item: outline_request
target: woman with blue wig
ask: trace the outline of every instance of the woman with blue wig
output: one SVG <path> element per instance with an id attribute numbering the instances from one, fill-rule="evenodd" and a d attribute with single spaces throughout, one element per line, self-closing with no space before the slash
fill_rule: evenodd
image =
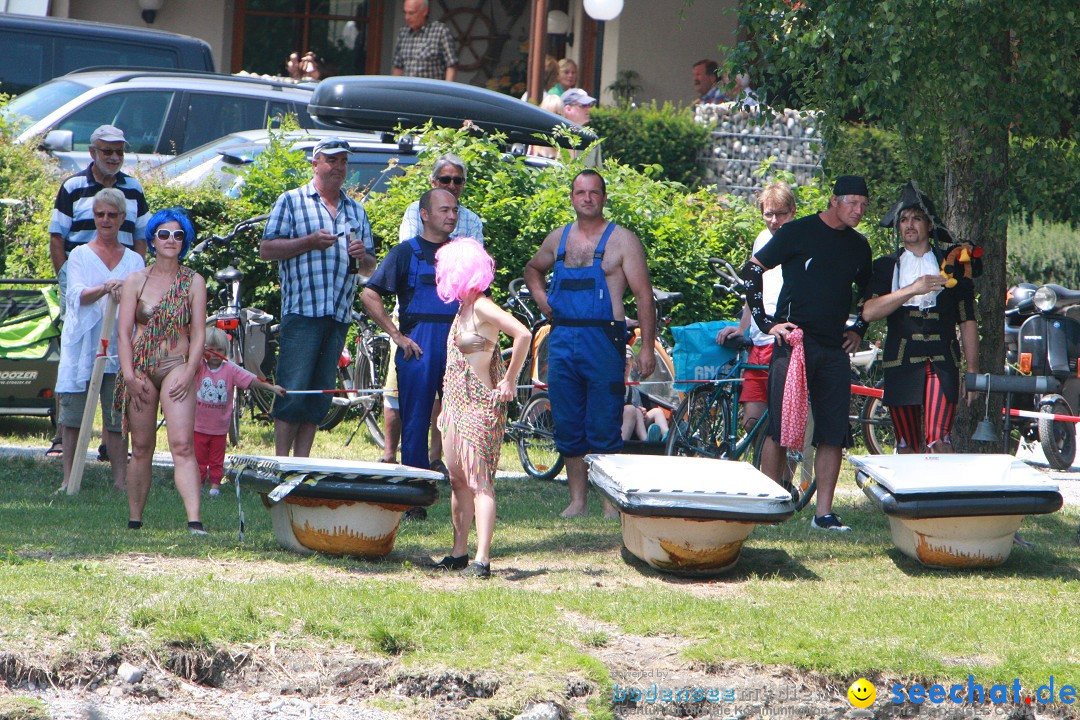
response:
<path id="1" fill-rule="evenodd" d="M 149 493 L 159 402 L 166 421 L 168 441 L 174 462 L 174 481 L 186 509 L 189 533 L 206 535 L 200 519 L 200 477 L 194 453 L 195 376 L 204 351 L 206 304 L 205 279 L 181 263 L 195 235 L 187 213 L 178 207 L 154 213 L 147 224 L 147 247 L 155 262 L 142 271 L 130 275 L 124 283 L 120 301 L 118 350 L 121 371 L 117 378 L 114 403 L 121 414 L 125 431 L 130 433 L 132 453 L 127 479 L 130 529 L 142 528 L 142 514 Z"/>

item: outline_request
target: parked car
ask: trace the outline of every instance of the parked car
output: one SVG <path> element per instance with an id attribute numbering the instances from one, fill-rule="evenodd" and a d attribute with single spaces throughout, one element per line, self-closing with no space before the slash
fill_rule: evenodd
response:
<path id="1" fill-rule="evenodd" d="M 253 130 L 233 133 L 176 157 L 154 168 L 151 173 L 159 180 L 187 187 L 208 183 L 231 195 L 238 191 L 243 176 L 242 169 L 253 161 L 269 144 L 269 130 Z M 417 163 L 420 147 L 405 140 L 396 143 L 391 133 L 372 133 L 343 130 L 312 129 L 289 132 L 286 136 L 292 143 L 292 148 L 304 151 L 309 158 L 315 145 L 324 137 L 336 137 L 347 140 L 350 145 L 349 167 L 346 185 L 376 192 L 384 191 L 391 178 L 404 174 L 404 167 Z M 552 164 L 552 160 L 530 156 L 525 158 L 526 166 L 541 167 Z"/>
<path id="2" fill-rule="evenodd" d="M 173 71 L 127 71 L 114 69 L 72 73 L 53 80 L 17 97 L 3 109 L 3 115 L 21 126 L 17 142 L 40 141 L 42 149 L 56 157 L 64 171 L 72 172 L 83 169 L 90 161 L 88 149 L 92 130 L 105 123 L 123 129 L 128 142 L 127 169 L 152 166 L 232 132 L 267 126 L 268 119 L 295 113 L 305 128 L 315 124 L 305 110 L 313 88 L 255 77 Z"/>
<path id="3" fill-rule="evenodd" d="M 20 94 L 56 77 L 94 65 L 101 66 L 187 69 L 213 72 L 215 68 L 210 46 L 201 39 L 152 29 L 49 17 L 36 17 L 0 12 L 0 56 L 7 59 L 0 67 L 0 92 L 7 94 Z"/>
<path id="4" fill-rule="evenodd" d="M 161 181 L 189 187 L 207 183 L 216 187 L 226 194 L 233 194 L 242 175 L 235 171 L 249 165 L 269 145 L 270 133 L 266 129 L 235 132 L 177 156 L 153 169 L 152 174 Z M 348 141 L 350 145 L 349 169 L 346 184 L 351 187 L 366 187 L 381 192 L 390 178 L 404 173 L 403 167 L 417 162 L 417 150 L 410 142 L 397 143 L 387 134 L 337 130 L 312 129 L 292 131 L 285 136 L 293 149 L 304 151 L 309 157 L 315 144 L 327 137 L 337 137 Z"/>

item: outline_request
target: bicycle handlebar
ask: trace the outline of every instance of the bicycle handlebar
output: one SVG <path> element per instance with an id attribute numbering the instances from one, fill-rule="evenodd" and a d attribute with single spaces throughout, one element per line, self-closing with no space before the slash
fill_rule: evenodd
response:
<path id="1" fill-rule="evenodd" d="M 197 244 L 190 249 L 189 254 L 193 255 L 205 251 L 207 247 L 214 245 L 226 246 L 230 244 L 234 237 L 240 232 L 250 227 L 264 222 L 269 218 L 269 214 L 263 214 L 250 218 L 246 219 L 238 223 L 224 236 L 213 235 L 209 238 Z"/>

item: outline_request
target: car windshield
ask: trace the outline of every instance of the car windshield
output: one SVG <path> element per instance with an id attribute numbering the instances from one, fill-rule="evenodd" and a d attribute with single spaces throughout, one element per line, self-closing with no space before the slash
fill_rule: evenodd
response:
<path id="1" fill-rule="evenodd" d="M 215 160 L 225 153 L 237 156 L 245 156 L 253 159 L 262 151 L 263 146 L 257 143 L 245 142 L 239 137 L 234 135 L 229 135 L 204 145 L 160 165 L 153 171 L 162 178 L 166 180 L 177 176 L 210 160 Z"/>
<path id="2" fill-rule="evenodd" d="M 15 130 L 20 132 L 58 108 L 77 97 L 88 89 L 87 85 L 68 80 L 57 80 L 37 87 L 14 99 L 0 110 L 5 119 L 13 122 Z"/>

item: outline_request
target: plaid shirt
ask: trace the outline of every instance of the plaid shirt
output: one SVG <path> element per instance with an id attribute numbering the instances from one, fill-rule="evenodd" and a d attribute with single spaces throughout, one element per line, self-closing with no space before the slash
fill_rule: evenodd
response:
<path id="1" fill-rule="evenodd" d="M 476 239 L 480 244 L 484 244 L 484 234 L 483 222 L 477 214 L 459 205 L 459 215 L 457 224 L 454 231 L 450 234 L 450 238 L 469 237 Z M 399 241 L 403 242 L 422 234 L 423 229 L 419 211 L 419 201 L 415 201 L 405 210 L 399 230 Z"/>
<path id="2" fill-rule="evenodd" d="M 349 323 L 352 319 L 352 309 L 356 287 L 356 276 L 347 274 L 348 259 L 347 246 L 344 236 L 326 250 L 312 250 L 278 262 L 282 301 L 282 315 L 297 314 L 307 317 L 331 317 L 340 322 Z M 313 182 L 283 193 L 273 205 L 262 239 L 295 238 L 307 236 L 321 228 L 334 232 L 351 231 L 362 239 L 367 252 L 374 254 L 374 245 L 370 225 L 365 211 L 361 205 L 341 193 L 336 216 L 332 217 L 322 202 Z"/>
<path id="3" fill-rule="evenodd" d="M 399 31 L 394 48 L 392 67 L 403 71 L 404 75 L 436 79 L 445 79 L 447 68 L 458 65 L 457 44 L 446 25 L 437 21 L 428 21 L 419 30 L 414 31 L 406 25 Z"/>

